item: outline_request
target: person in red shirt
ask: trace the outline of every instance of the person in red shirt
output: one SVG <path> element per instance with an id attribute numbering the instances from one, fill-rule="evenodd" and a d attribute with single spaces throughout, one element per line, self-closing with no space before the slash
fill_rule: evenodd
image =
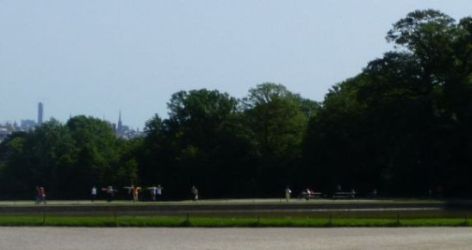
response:
<path id="1" fill-rule="evenodd" d="M 131 193 L 132 191 L 133 201 L 135 202 L 139 200 L 139 192 L 141 191 L 141 187 L 132 186 Z"/>

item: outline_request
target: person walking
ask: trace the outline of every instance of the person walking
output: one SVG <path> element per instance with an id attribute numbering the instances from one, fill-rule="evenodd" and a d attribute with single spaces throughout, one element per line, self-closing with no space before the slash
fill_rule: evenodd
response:
<path id="1" fill-rule="evenodd" d="M 162 195 L 163 187 L 159 184 L 156 188 L 156 195 L 160 197 Z"/>
<path id="2" fill-rule="evenodd" d="M 191 192 L 193 196 L 193 200 L 196 201 L 199 199 L 199 193 L 198 189 L 194 186 L 192 186 L 191 191 Z"/>
<path id="3" fill-rule="evenodd" d="M 135 202 L 139 200 L 139 192 L 141 191 L 141 187 L 136 186 L 132 185 L 131 186 L 127 186 L 122 188 L 127 189 L 129 194 L 131 194 L 131 195 L 133 202 Z"/>
<path id="4" fill-rule="evenodd" d="M 133 186 L 132 184 L 132 188 L 131 190 L 133 198 L 133 202 L 135 202 L 139 201 L 139 192 L 141 191 L 141 187 Z"/>
<path id="5" fill-rule="evenodd" d="M 36 193 L 35 198 L 35 203 L 38 204 L 39 204 L 41 200 L 40 195 L 41 197 L 40 192 L 40 188 L 41 187 L 37 186 L 35 188 Z"/>
<path id="6" fill-rule="evenodd" d="M 44 187 L 40 187 L 39 189 L 40 201 L 41 202 L 44 204 L 46 204 L 46 192 Z"/>
<path id="7" fill-rule="evenodd" d="M 114 194 L 118 191 L 114 189 L 113 186 L 109 186 L 105 188 L 101 188 L 103 189 L 101 190 L 107 194 L 107 201 L 109 202 L 113 201 L 114 195 Z"/>
<path id="8" fill-rule="evenodd" d="M 97 196 L 97 190 L 95 186 L 93 186 L 91 190 L 91 202 L 94 202 Z"/>
<path id="9" fill-rule="evenodd" d="M 150 190 L 151 198 L 152 201 L 156 201 L 157 189 L 157 187 L 155 186 L 151 186 L 153 187 L 149 187 L 146 189 Z"/>
<path id="10" fill-rule="evenodd" d="M 305 199 L 307 200 L 311 200 L 310 199 L 312 195 L 312 192 L 310 188 L 306 188 L 306 195 Z"/>
<path id="11" fill-rule="evenodd" d="M 290 190 L 289 186 L 286 186 L 285 191 L 285 197 L 287 202 L 289 202 L 289 199 L 290 201 L 292 191 Z"/>
<path id="12" fill-rule="evenodd" d="M 156 186 L 149 187 L 146 189 L 150 190 L 151 197 L 152 201 L 156 201 L 157 196 L 161 196 L 162 192 L 163 189 L 161 185 L 160 184 Z"/>

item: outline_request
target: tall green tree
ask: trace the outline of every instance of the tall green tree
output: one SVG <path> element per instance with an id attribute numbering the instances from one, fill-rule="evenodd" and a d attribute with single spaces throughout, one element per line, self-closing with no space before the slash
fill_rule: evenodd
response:
<path id="1" fill-rule="evenodd" d="M 255 169 L 257 186 L 255 188 L 260 192 L 259 195 L 272 195 L 281 190 L 287 185 L 292 183 L 296 183 L 295 178 L 296 173 L 300 171 L 297 167 L 301 157 L 301 145 L 308 121 L 313 116 L 317 113 L 318 105 L 314 102 L 304 99 L 297 95 L 287 90 L 286 87 L 280 84 L 268 83 L 263 83 L 250 90 L 247 97 L 243 99 L 243 104 L 246 123 L 252 135 L 257 146 L 258 158 L 258 167 Z"/>
<path id="2" fill-rule="evenodd" d="M 114 176 L 118 170 L 119 150 L 119 142 L 111 124 L 96 118 L 83 116 L 77 116 L 70 119 L 66 125 L 74 141 L 77 152 L 77 158 L 73 165 L 73 175 L 69 177 L 70 183 L 79 183 L 82 185 L 75 187 L 71 187 L 70 193 L 73 195 L 88 195 L 88 189 L 94 185 L 100 186 L 109 185 L 115 181 Z"/>
<path id="3" fill-rule="evenodd" d="M 13 135 L 4 143 L 2 143 L 2 153 L 4 160 L 4 166 L 1 173 L 5 179 L 3 183 L 7 190 L 14 190 L 21 197 L 29 196 L 28 198 L 33 197 L 35 185 L 45 186 L 52 197 L 63 198 L 62 190 L 67 188 L 69 183 L 66 177 L 70 175 L 71 167 L 76 156 L 75 146 L 68 131 L 63 125 L 56 121 L 52 120 L 43 124 L 34 131 L 30 133 L 21 133 Z"/>
<path id="4" fill-rule="evenodd" d="M 319 115 L 312 120 L 305 142 L 305 157 L 320 177 L 319 181 L 329 188 L 338 183 L 358 188 L 365 192 L 376 187 L 391 194 L 404 195 L 421 195 L 433 190 L 438 193 L 445 192 L 458 195 L 471 187 L 462 176 L 470 176 L 470 126 L 466 125 L 469 112 L 470 86 L 469 50 L 470 46 L 468 18 L 462 20 L 458 23 L 448 16 L 440 12 L 432 10 L 412 12 L 396 23 L 387 35 L 387 40 L 394 43 L 397 49 L 393 52 L 386 53 L 383 58 L 370 62 L 360 75 L 334 87 L 326 97 Z"/>
<path id="5" fill-rule="evenodd" d="M 246 140 L 247 135 L 241 132 L 242 125 L 237 110 L 237 100 L 227 94 L 214 90 L 200 89 L 202 90 L 182 91 L 173 94 L 169 103 L 169 119 L 162 120 L 157 116 L 148 122 L 146 128 L 146 148 L 151 150 L 146 155 L 146 166 L 142 169 L 156 180 L 162 180 L 162 184 L 168 187 L 169 194 L 179 197 L 185 197 L 192 185 L 197 185 L 204 194 L 214 196 L 232 195 L 242 188 L 238 181 L 248 164 L 242 164 L 251 152 L 247 149 L 251 146 Z"/>

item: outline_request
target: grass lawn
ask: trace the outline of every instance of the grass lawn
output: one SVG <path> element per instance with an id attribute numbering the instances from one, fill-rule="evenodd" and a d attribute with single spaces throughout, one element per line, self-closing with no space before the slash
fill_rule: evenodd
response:
<path id="1" fill-rule="evenodd" d="M 31 216 L 0 216 L 0 226 L 55 226 L 90 227 L 392 227 L 405 226 L 409 227 L 428 226 L 468 226 L 472 225 L 472 221 L 467 217 L 423 217 L 417 218 L 410 216 L 403 218 L 401 216 L 395 217 L 341 217 L 335 214 L 327 217 L 318 216 L 312 217 L 301 217 L 295 216 L 275 217 L 261 216 L 263 217 L 233 216 L 222 216 L 214 217 L 193 215 L 171 216 L 80 216 L 37 215 Z"/>

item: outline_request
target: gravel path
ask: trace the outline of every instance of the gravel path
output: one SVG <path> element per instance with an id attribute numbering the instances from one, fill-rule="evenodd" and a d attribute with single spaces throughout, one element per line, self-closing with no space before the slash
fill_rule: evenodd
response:
<path id="1" fill-rule="evenodd" d="M 149 250 L 153 249 L 174 250 L 190 250 L 203 249 L 207 250 L 264 249 L 296 250 L 307 249 L 449 249 L 471 249 L 472 243 L 472 229 L 468 228 L 340 228 L 318 229 L 278 228 L 264 228 L 260 229 L 248 228 L 221 228 L 215 229 L 193 228 L 60 228 L 0 227 L 0 249 L 11 250 L 76 250 L 80 249 L 93 250 Z"/>

